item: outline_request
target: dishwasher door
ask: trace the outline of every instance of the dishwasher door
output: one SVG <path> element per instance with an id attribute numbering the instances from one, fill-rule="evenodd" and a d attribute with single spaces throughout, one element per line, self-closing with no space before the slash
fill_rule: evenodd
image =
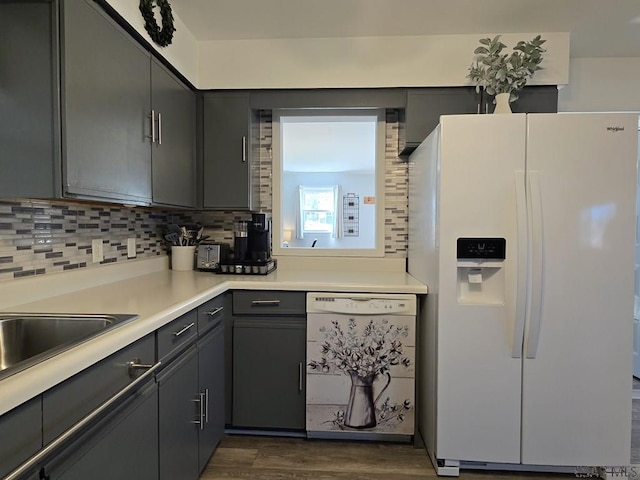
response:
<path id="1" fill-rule="evenodd" d="M 308 437 L 396 441 L 411 441 L 415 425 L 415 377 L 416 339 L 415 295 L 378 295 L 318 294 L 309 293 L 307 300 L 306 428 Z M 313 294 L 321 302 L 310 300 Z"/>

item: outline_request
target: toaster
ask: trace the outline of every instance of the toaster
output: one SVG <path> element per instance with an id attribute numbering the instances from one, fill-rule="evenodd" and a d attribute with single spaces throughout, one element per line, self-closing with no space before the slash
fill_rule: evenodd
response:
<path id="1" fill-rule="evenodd" d="M 211 271 L 219 271 L 221 262 L 226 261 L 229 249 L 229 244 L 212 242 L 210 243 L 202 243 L 197 246 L 197 254 L 196 267 L 198 270 Z"/>

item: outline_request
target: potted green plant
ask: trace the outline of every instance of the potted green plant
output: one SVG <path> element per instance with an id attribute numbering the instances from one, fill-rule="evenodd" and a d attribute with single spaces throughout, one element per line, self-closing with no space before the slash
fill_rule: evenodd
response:
<path id="1" fill-rule="evenodd" d="M 542 46 L 546 41 L 539 35 L 529 41 L 518 41 L 511 54 L 503 53 L 506 45 L 500 41 L 501 35 L 497 35 L 493 38 L 484 38 L 479 40 L 481 46 L 477 47 L 474 52 L 476 56 L 475 62 L 470 65 L 468 77 L 475 83 L 477 92 L 482 88 L 489 94 L 495 96 L 494 103 L 497 103 L 496 112 L 503 110 L 510 112 L 509 103 L 518 99 L 518 92 L 525 86 L 528 80 L 536 71 L 541 69 L 540 65 L 543 59 L 543 55 L 546 51 Z"/>

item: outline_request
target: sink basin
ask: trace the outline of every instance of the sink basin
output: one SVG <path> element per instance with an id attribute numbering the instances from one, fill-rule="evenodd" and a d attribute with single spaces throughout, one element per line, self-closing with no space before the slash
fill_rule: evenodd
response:
<path id="1" fill-rule="evenodd" d="M 17 313 L 0 313 L 0 379 L 6 377 L 60 353 L 126 322 L 135 319 L 137 315 L 62 314 Z"/>

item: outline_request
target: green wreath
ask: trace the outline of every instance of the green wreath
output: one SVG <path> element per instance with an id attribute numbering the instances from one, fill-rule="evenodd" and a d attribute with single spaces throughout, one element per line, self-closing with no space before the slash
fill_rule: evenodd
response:
<path id="1" fill-rule="evenodd" d="M 157 23 L 153 12 L 154 4 L 154 0 L 141 0 L 140 1 L 139 9 L 145 21 L 145 29 L 153 41 L 161 47 L 165 47 L 171 44 L 175 29 L 173 25 L 173 17 L 171 7 L 168 0 L 155 0 L 155 2 L 160 10 L 162 21 L 162 30 Z"/>

